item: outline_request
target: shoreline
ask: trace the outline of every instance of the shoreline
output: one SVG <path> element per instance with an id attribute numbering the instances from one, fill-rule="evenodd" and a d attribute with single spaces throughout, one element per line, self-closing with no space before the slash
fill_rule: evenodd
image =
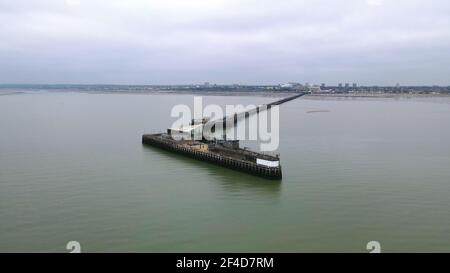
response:
<path id="1" fill-rule="evenodd" d="M 315 98 L 356 98 L 354 99 L 361 98 L 382 98 L 389 99 L 412 98 L 438 98 L 442 97 L 449 98 L 450 94 L 400 94 L 380 93 L 362 93 L 358 94 L 310 94 L 305 97 L 307 97 L 312 99 Z"/>
<path id="2" fill-rule="evenodd" d="M 262 91 L 198 91 L 188 90 L 184 91 L 178 90 L 94 90 L 72 89 L 52 89 L 48 90 L 42 89 L 11 91 L 11 88 L 3 93 L 0 87 L 0 96 L 34 93 L 44 92 L 57 93 L 74 93 L 97 94 L 124 94 L 147 95 L 192 95 L 215 96 L 244 96 L 267 97 L 283 97 L 298 93 L 295 91 L 282 91 L 278 92 Z M 312 93 L 304 96 L 305 99 L 370 99 L 372 98 L 377 99 L 381 98 L 386 99 L 417 98 L 446 98 L 450 97 L 450 94 L 436 94 L 426 93 L 422 94 L 400 93 L 396 94 L 392 93 L 369 93 L 362 92 L 358 93 Z"/>
<path id="3" fill-rule="evenodd" d="M 12 92 L 0 92 L 0 96 L 14 95 L 25 94 L 25 92 L 19 91 L 14 92 L 14 91 Z"/>

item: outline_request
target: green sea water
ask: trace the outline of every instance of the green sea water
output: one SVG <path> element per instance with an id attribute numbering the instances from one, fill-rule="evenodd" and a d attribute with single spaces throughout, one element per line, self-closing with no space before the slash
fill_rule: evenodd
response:
<path id="1" fill-rule="evenodd" d="M 323 99 L 303 98 L 281 105 L 280 149 L 283 179 L 277 183 L 141 145 L 141 134 L 164 130 L 174 122 L 169 113 L 175 104 L 193 104 L 193 94 L 92 94 L 72 92 L 44 92 L 40 91 L 0 96 L 0 252 L 67 252 L 65 247 L 68 241 L 79 241 L 83 252 L 367 252 L 366 245 L 368 241 L 379 241 L 384 252 L 450 252 L 450 98 L 375 99 Z M 276 99 L 262 96 L 204 96 L 204 103 L 227 104 L 257 104 L 269 102 Z"/>

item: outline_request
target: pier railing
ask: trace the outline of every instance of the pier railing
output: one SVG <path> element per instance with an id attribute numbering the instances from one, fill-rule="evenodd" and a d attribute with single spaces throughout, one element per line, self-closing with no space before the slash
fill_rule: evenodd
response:
<path id="1" fill-rule="evenodd" d="M 161 133 L 156 135 L 143 135 L 143 143 L 151 144 L 169 150 L 181 153 L 195 158 L 204 160 L 208 161 L 231 168 L 236 169 L 243 170 L 250 173 L 269 178 L 281 178 L 281 166 L 275 167 L 271 167 L 257 164 L 253 162 L 218 154 L 207 151 L 202 151 L 193 149 L 187 147 L 182 144 L 178 144 L 171 140 L 165 137 Z"/>

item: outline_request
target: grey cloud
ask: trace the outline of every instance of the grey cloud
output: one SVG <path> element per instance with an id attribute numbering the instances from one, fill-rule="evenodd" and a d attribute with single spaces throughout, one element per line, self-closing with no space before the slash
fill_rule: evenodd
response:
<path id="1" fill-rule="evenodd" d="M 450 2 L 434 0 L 362 0 L 328 1 L 210 0 L 185 1 L 181 0 L 129 0 L 66 0 L 14 1 L 0 0 L 0 82 L 9 83 L 105 83 L 154 84 L 214 82 L 223 83 L 276 83 L 288 81 L 337 83 L 346 81 L 364 84 L 450 84 L 450 57 L 447 49 L 450 45 Z"/>

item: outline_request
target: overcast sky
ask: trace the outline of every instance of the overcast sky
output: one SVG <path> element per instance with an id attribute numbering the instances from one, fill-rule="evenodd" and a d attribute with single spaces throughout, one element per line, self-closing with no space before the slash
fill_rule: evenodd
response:
<path id="1" fill-rule="evenodd" d="M 342 82 L 383 85 L 408 84 L 414 85 L 429 84 L 450 85 L 450 1 L 445 0 L 148 0 L 0 0 L 0 83 L 80 83 L 147 84 L 221 83 L 260 84 L 282 83 L 291 81 L 300 82 L 336 84 Z"/>

